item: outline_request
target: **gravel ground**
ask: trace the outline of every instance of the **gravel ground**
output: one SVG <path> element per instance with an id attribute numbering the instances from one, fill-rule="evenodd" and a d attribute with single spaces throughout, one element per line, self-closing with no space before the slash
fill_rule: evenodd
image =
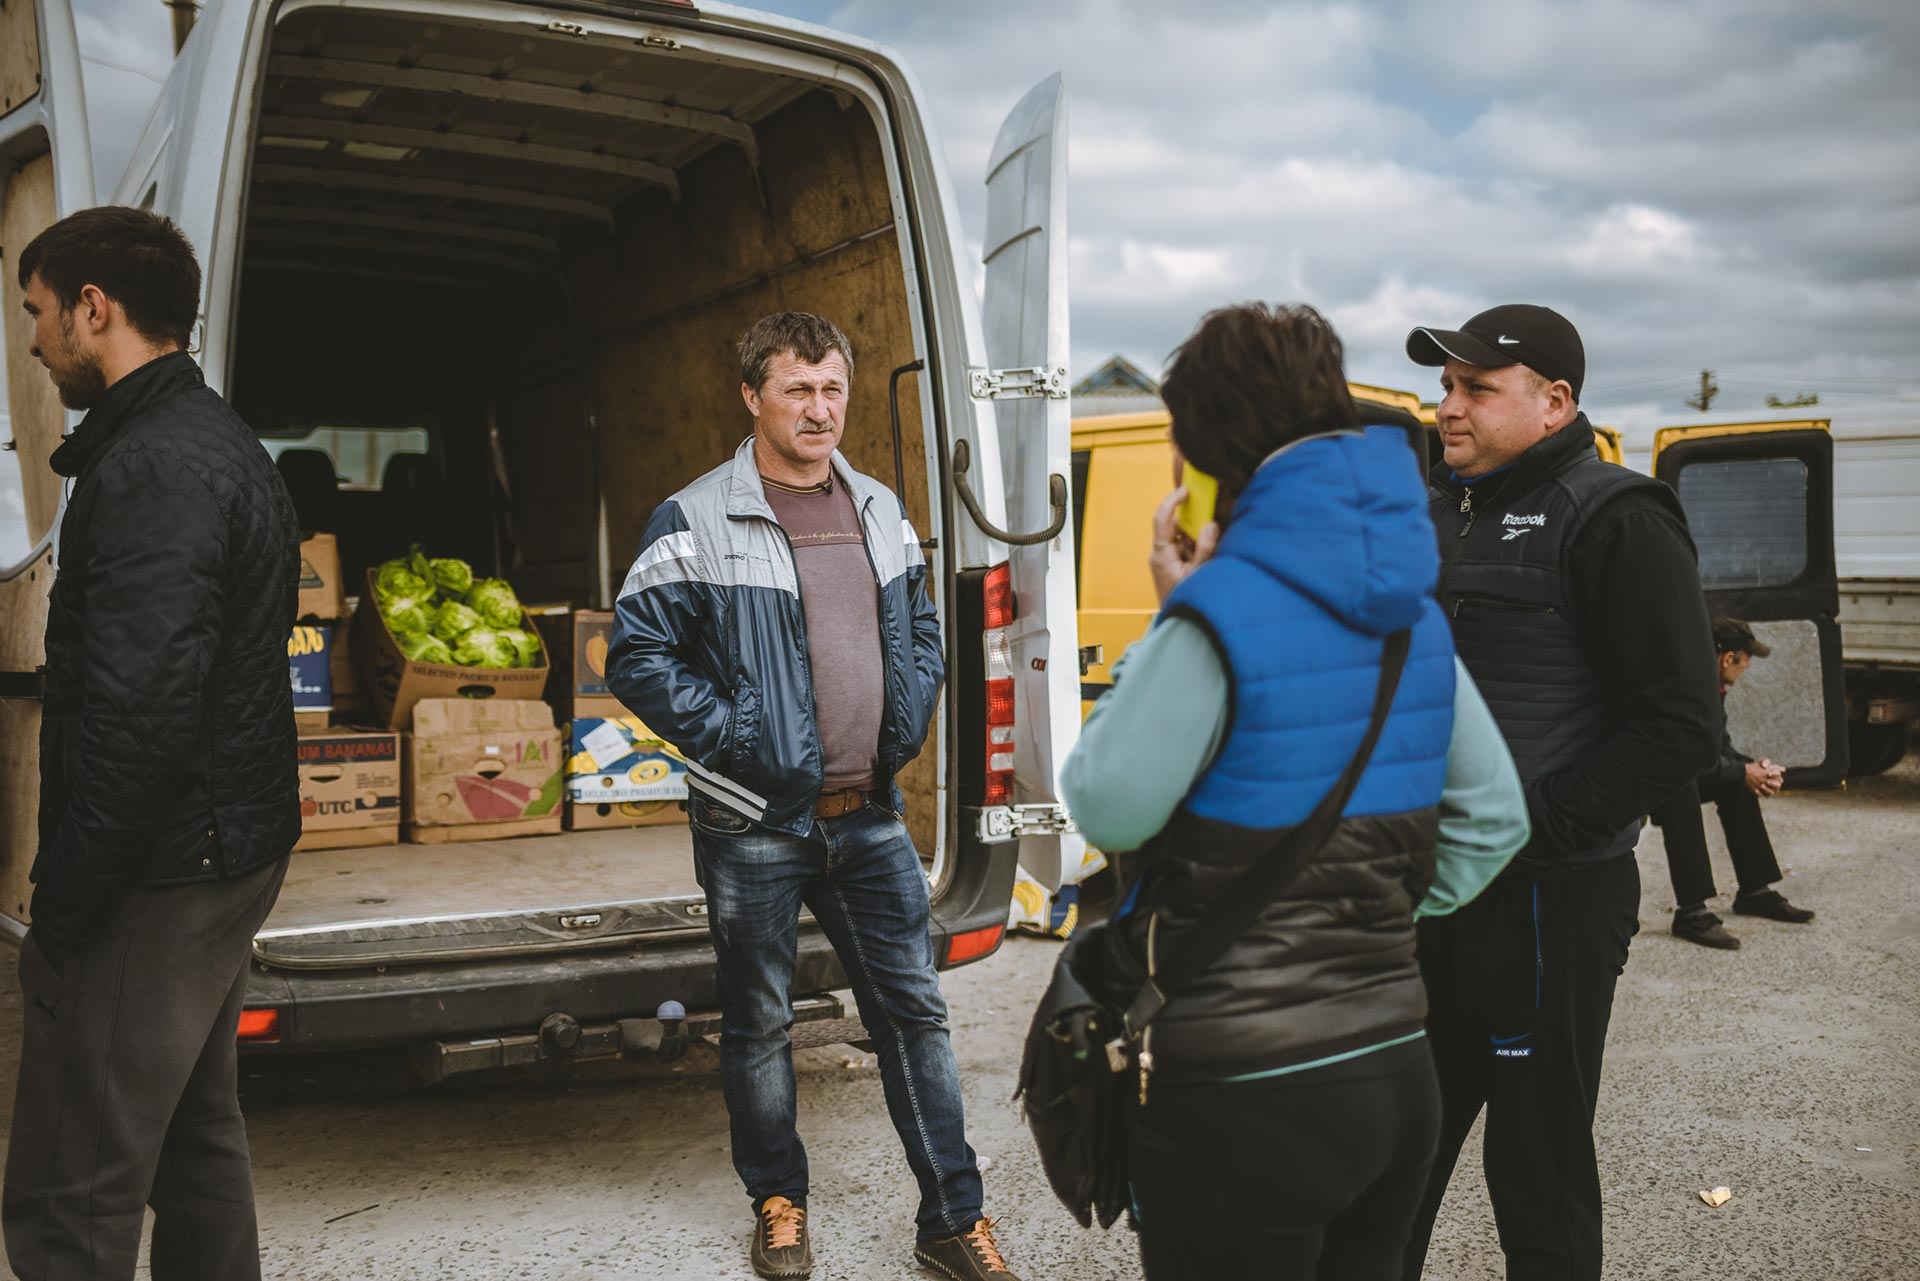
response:
<path id="1" fill-rule="evenodd" d="M 1729 918 L 1745 949 L 1726 954 L 1679 942 L 1666 931 L 1673 904 L 1657 830 L 1642 840 L 1643 927 L 1618 995 L 1599 1119 L 1610 1277 L 1920 1278 L 1920 757 L 1892 774 L 1839 791 L 1782 796 L 1767 811 L 1788 876 L 1782 889 L 1821 916 L 1805 928 Z M 417 1090 L 393 1056 L 353 1056 L 250 1072 L 243 1088 L 253 1134 L 265 1275 L 295 1281 L 376 1278 L 746 1278 L 747 1206 L 727 1160 L 726 1121 L 711 1052 L 699 1051 L 674 1068 L 587 1064 L 566 1077 L 538 1072 L 493 1075 Z M 1016 938 L 992 958 L 946 978 L 973 1142 L 985 1161 L 989 1213 L 1002 1218 L 1009 1255 L 1027 1281 L 1138 1276 L 1128 1233 L 1083 1233 L 1050 1198 L 1009 1097 L 1027 1015 L 1047 976 L 1057 945 Z M 842 1046 L 800 1053 L 802 1124 L 812 1158 L 817 1277 L 869 1280 L 923 1276 L 910 1261 L 913 1186 L 888 1123 L 872 1058 Z M 1498 1277 L 1502 1269 L 1474 1141 L 1456 1176 L 1426 1275 L 1436 1278 Z M 0 1040 L 0 1087 L 16 1073 L 17 1033 Z M 19 994 L 6 967 L 0 1016 L 17 1028 Z M 1729 1204 L 1709 1210 L 1696 1193 L 1721 1184 L 1733 1190 Z M 1716 850 L 1716 872 L 1731 886 L 1724 850 Z"/>

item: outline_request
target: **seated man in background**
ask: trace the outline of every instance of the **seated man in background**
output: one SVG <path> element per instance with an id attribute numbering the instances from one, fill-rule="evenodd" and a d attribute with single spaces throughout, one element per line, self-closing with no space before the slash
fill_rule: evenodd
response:
<path id="1" fill-rule="evenodd" d="M 1814 912 L 1793 905 L 1771 886 L 1782 877 L 1758 802 L 1779 792 L 1785 768 L 1765 759 L 1754 761 L 1735 750 L 1725 729 L 1724 720 L 1720 759 L 1712 770 L 1670 794 L 1651 814 L 1652 821 L 1662 828 L 1677 906 L 1671 932 L 1677 937 L 1720 949 L 1738 949 L 1740 942 L 1705 905 L 1715 893 L 1701 807 L 1708 800 L 1716 805 L 1739 883 L 1732 911 L 1793 923 L 1811 922 Z M 1771 648 L 1757 639 L 1745 621 L 1716 617 L 1713 626 L 1722 701 L 1755 658 L 1767 657 Z"/>

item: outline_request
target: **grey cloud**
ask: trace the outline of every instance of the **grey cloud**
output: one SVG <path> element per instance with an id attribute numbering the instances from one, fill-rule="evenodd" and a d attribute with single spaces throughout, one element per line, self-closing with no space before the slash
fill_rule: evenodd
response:
<path id="1" fill-rule="evenodd" d="M 894 46 L 917 75 L 948 157 L 967 242 L 978 252 L 982 172 L 998 121 L 1033 82 L 1064 69 L 1071 109 L 1074 363 L 1083 370 L 1116 350 L 1154 369 L 1208 306 L 1232 299 L 1305 297 L 1341 325 L 1355 378 L 1434 393 L 1431 372 L 1408 364 L 1400 348 L 1406 324 L 1456 321 L 1492 302 L 1533 298 L 1565 309 L 1587 336 L 1594 389 L 1616 388 L 1624 413 L 1675 412 L 1700 366 L 1718 369 L 1726 396 L 1809 389 L 1837 395 L 1920 388 L 1911 353 L 1920 345 L 1920 149 L 1912 123 L 1919 118 L 1920 7 L 1909 0 L 1706 0 L 1681 6 L 1658 0 L 1414 0 L 1321 4 L 1234 0 L 972 0 L 966 5 L 762 0 L 766 5 Z M 165 65 L 166 15 L 158 0 L 76 0 L 96 40 L 124 33 L 116 60 Z M 139 75 L 114 88 L 103 72 L 93 94 L 133 110 Z"/>

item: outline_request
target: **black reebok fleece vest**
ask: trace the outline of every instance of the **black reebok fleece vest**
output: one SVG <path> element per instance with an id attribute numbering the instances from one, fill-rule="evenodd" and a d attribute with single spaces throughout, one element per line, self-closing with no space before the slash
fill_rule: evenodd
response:
<path id="1" fill-rule="evenodd" d="M 1636 488 L 1656 493 L 1684 520 L 1673 491 L 1653 479 L 1597 458 L 1591 427 L 1583 415 L 1516 461 L 1511 472 L 1466 487 L 1441 464 L 1429 489 L 1442 561 L 1437 597 L 1452 623 L 1457 653 L 1476 682 L 1506 740 L 1523 784 L 1569 767 L 1580 754 L 1615 727 L 1616 717 L 1588 657 L 1570 583 L 1569 554 L 1587 520 L 1609 500 Z M 1632 852 L 1641 826 L 1636 820 L 1595 848 L 1573 852 L 1555 861 L 1592 862 Z"/>

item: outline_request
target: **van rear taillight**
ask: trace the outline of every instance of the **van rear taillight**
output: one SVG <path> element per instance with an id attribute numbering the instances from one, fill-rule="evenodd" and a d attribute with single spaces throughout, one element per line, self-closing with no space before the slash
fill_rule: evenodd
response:
<path id="1" fill-rule="evenodd" d="M 236 1039 L 241 1042 L 263 1043 L 277 1041 L 279 1037 L 277 1009 L 243 1009 L 239 1019 Z"/>
<path id="2" fill-rule="evenodd" d="M 947 959 L 948 965 L 956 965 L 979 959 L 992 953 L 1001 944 L 1006 928 L 1004 924 L 996 924 L 989 927 L 952 935 L 949 941 Z"/>
<path id="3" fill-rule="evenodd" d="M 983 624 L 985 712 L 985 779 L 983 805 L 1005 805 L 1012 801 L 1014 769 L 1015 685 L 1009 631 L 1014 616 L 1010 566 L 1003 563 L 988 570 L 983 581 Z"/>

